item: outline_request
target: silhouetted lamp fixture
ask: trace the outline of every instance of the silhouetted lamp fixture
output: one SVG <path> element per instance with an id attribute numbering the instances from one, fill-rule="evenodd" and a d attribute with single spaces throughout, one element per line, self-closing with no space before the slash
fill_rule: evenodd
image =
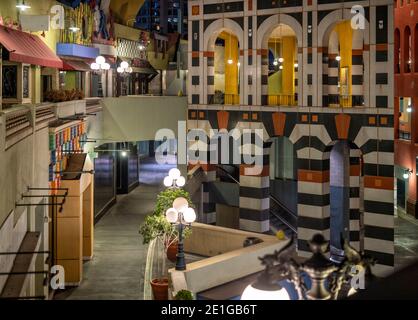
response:
<path id="1" fill-rule="evenodd" d="M 177 225 L 179 237 L 178 242 L 178 251 L 176 257 L 176 265 L 175 269 L 181 271 L 186 269 L 186 265 L 184 251 L 183 234 L 185 226 L 191 226 L 192 223 L 196 221 L 196 214 L 194 209 L 190 207 L 188 201 L 184 197 L 180 197 L 175 199 L 173 203 L 173 207 L 166 211 L 166 218 L 168 222 L 174 225 Z"/>
<path id="2" fill-rule="evenodd" d="M 289 300 L 289 294 L 279 283 L 279 281 L 287 280 L 293 283 L 298 295 L 298 300 L 337 300 L 344 284 L 351 283 L 351 279 L 360 272 L 364 272 L 366 283 L 376 278 L 371 273 L 371 266 L 375 264 L 375 260 L 360 253 L 353 248 L 344 240 L 342 240 L 345 254 L 344 260 L 339 264 L 330 261 L 325 255 L 330 243 L 320 234 L 316 234 L 309 243 L 310 250 L 313 254 L 310 258 L 303 263 L 296 262 L 292 257 L 294 251 L 293 246 L 294 238 L 282 249 L 271 254 L 266 255 L 260 259 L 265 267 L 265 269 L 259 276 L 256 281 L 245 289 L 242 295 L 242 300 L 255 299 L 264 299 Z M 303 274 L 310 278 L 311 286 L 308 288 Z"/>

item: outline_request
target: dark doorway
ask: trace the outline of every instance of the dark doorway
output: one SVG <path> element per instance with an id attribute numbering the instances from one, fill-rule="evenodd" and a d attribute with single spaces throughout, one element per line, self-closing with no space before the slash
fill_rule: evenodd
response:
<path id="1" fill-rule="evenodd" d="M 401 208 L 405 210 L 406 196 L 406 185 L 405 180 L 401 179 L 397 179 L 397 204 L 398 208 Z"/>
<path id="2" fill-rule="evenodd" d="M 349 186 L 350 176 L 350 148 L 348 142 L 344 141 L 340 141 L 336 143 L 331 152 L 330 159 L 330 242 L 331 258 L 335 258 L 337 261 L 339 256 L 343 256 L 341 237 L 349 241 L 349 222 L 350 200 L 350 190 Z"/>

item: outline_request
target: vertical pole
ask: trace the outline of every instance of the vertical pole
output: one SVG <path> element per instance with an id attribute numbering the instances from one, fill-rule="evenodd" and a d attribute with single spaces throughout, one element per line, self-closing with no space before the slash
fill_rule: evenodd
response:
<path id="1" fill-rule="evenodd" d="M 179 233 L 178 250 L 176 257 L 176 270 L 181 271 L 186 270 L 186 268 L 185 258 L 184 251 L 183 236 L 184 226 L 182 222 L 181 223 L 182 218 L 182 214 L 179 216 L 180 222 L 178 226 Z"/>

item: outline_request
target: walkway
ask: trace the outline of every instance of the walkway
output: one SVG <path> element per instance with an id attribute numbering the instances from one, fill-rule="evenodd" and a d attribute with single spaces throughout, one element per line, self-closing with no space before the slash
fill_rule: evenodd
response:
<path id="1" fill-rule="evenodd" d="M 56 294 L 55 299 L 75 299 L 79 300 L 100 299 L 143 299 L 143 276 L 145 268 L 146 246 L 142 245 L 142 240 L 138 232 L 139 227 L 145 216 L 153 210 L 157 194 L 161 190 L 163 179 L 175 163 L 175 158 L 167 165 L 157 165 L 150 159 L 141 160 L 140 186 L 127 195 L 118 196 L 117 203 L 99 222 L 95 227 L 94 258 L 84 264 L 83 280 L 80 286 L 76 288 L 72 288 Z"/>
<path id="2" fill-rule="evenodd" d="M 398 268 L 410 264 L 418 259 L 418 220 L 406 215 L 398 211 L 398 215 L 395 219 L 395 267 Z"/>

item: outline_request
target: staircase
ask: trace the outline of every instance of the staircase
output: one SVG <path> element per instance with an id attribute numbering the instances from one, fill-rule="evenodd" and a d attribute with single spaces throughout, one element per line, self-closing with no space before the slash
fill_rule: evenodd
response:
<path id="1" fill-rule="evenodd" d="M 290 238 L 297 233 L 297 215 L 290 209 L 274 196 L 270 195 L 270 229 L 269 233 L 275 235 L 280 229 L 285 233 L 286 237 Z M 236 166 L 230 165 L 217 165 L 217 175 L 221 182 L 226 182 L 235 183 L 239 184 L 239 170 Z"/>

